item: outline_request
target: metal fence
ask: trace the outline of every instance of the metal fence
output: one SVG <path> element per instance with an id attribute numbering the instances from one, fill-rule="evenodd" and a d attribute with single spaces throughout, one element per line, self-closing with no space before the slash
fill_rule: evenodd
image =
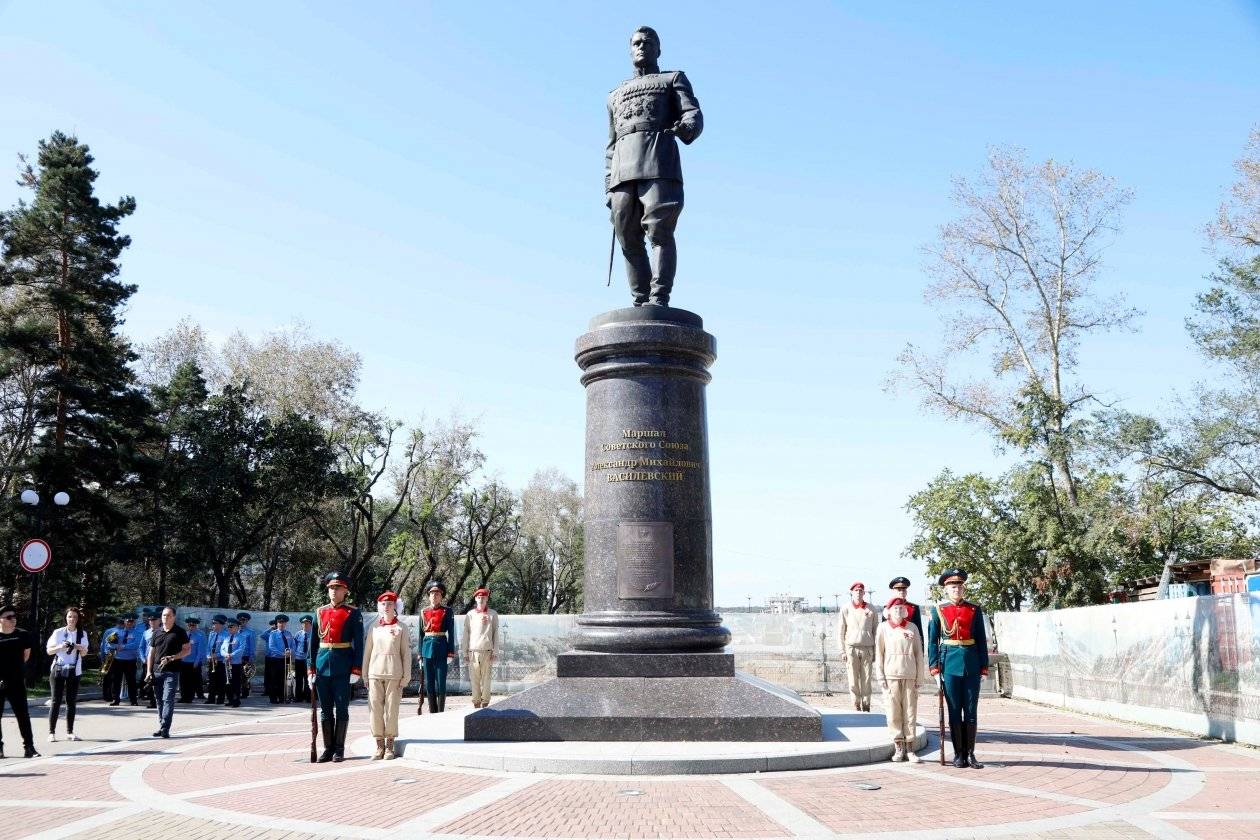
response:
<path id="1" fill-rule="evenodd" d="M 1182 598 L 1031 613 L 999 613 L 995 622 L 1001 650 L 1009 659 L 1013 696 L 1229 740 L 1260 744 L 1260 597 L 1236 594 Z"/>

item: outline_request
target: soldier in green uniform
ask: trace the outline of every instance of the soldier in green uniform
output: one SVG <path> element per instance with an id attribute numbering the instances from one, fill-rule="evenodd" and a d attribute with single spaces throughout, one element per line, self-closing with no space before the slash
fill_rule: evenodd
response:
<path id="1" fill-rule="evenodd" d="M 945 589 L 946 601 L 935 606 L 931 612 L 928 633 L 928 664 L 930 672 L 941 681 L 947 702 L 951 740 L 954 752 L 953 766 L 983 769 L 974 754 L 977 726 L 978 701 L 981 678 L 987 675 L 989 666 L 987 640 L 981 607 L 963 598 L 967 573 L 959 569 L 949 569 L 937 581 Z"/>
<path id="2" fill-rule="evenodd" d="M 364 644 L 364 633 L 361 611 L 346 603 L 350 578 L 341 572 L 331 572 L 322 578 L 330 599 L 329 603 L 318 608 L 316 613 L 317 631 L 311 635 L 307 659 L 308 673 L 313 679 L 321 711 L 320 718 L 324 749 L 318 759 L 319 763 L 343 761 L 352 678 L 357 680 L 361 673 Z"/>

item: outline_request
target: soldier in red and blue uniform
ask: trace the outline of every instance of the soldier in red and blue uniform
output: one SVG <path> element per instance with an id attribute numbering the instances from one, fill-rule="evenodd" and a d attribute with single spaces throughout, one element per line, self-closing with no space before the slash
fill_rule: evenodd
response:
<path id="1" fill-rule="evenodd" d="M 981 679 L 989 673 L 988 646 L 981 607 L 963 598 L 967 573 L 960 569 L 949 569 L 939 576 L 938 583 L 944 588 L 946 599 L 931 610 L 928 633 L 927 658 L 930 672 L 941 680 L 947 704 L 955 767 L 983 768 L 974 755 L 977 727 L 978 701 Z"/>
<path id="2" fill-rule="evenodd" d="M 364 634 L 361 611 L 345 602 L 349 589 L 349 577 L 341 572 L 331 572 L 322 578 L 331 602 L 316 610 L 317 631 L 311 634 L 307 659 L 308 673 L 313 679 L 321 712 L 320 720 L 324 749 L 318 759 L 319 763 L 343 761 L 352 678 L 360 677 L 364 644 Z"/>
<path id="3" fill-rule="evenodd" d="M 454 615 L 451 609 L 442 604 L 446 595 L 445 587 L 439 581 L 429 583 L 428 592 L 430 606 L 422 611 L 422 630 L 421 655 L 423 662 L 424 689 L 428 697 L 430 713 L 444 712 L 448 663 L 455 656 L 456 642 Z"/>

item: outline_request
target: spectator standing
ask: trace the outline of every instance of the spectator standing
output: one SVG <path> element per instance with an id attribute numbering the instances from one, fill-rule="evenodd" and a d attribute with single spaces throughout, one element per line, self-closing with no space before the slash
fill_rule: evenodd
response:
<path id="1" fill-rule="evenodd" d="M 53 697 L 49 717 L 49 742 L 55 742 L 57 724 L 63 699 L 66 705 L 66 719 L 67 739 L 71 741 L 79 740 L 74 731 L 78 690 L 82 672 L 82 660 L 89 650 L 89 638 L 82 626 L 82 615 L 79 609 L 73 606 L 66 609 L 64 627 L 54 630 L 46 642 L 46 652 L 54 658 L 51 668 L 50 677 Z"/>
<path id="2" fill-rule="evenodd" d="M 17 611 L 11 604 L 0 605 L 0 719 L 2 719 L 4 706 L 6 701 L 17 719 L 24 743 L 26 759 L 40 756 L 34 748 L 25 683 L 25 666 L 30 657 L 33 645 L 30 635 L 17 626 Z M 0 758 L 4 758 L 3 743 L 0 739 Z"/>
<path id="3" fill-rule="evenodd" d="M 169 738 L 173 716 L 180 673 L 179 663 L 190 653 L 191 645 L 187 632 L 176 624 L 175 610 L 169 606 L 162 610 L 160 621 L 161 625 L 150 638 L 146 665 L 147 681 L 152 685 L 153 693 L 159 700 L 159 729 L 154 733 L 155 737 Z"/>

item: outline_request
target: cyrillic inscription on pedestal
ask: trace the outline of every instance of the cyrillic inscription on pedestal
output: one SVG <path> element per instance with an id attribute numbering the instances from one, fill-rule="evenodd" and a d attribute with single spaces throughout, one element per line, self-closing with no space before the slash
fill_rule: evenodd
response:
<path id="1" fill-rule="evenodd" d="M 616 554 L 617 566 L 618 596 L 623 599 L 647 599 L 670 598 L 674 597 L 674 525 L 669 522 L 623 522 L 618 525 Z"/>

